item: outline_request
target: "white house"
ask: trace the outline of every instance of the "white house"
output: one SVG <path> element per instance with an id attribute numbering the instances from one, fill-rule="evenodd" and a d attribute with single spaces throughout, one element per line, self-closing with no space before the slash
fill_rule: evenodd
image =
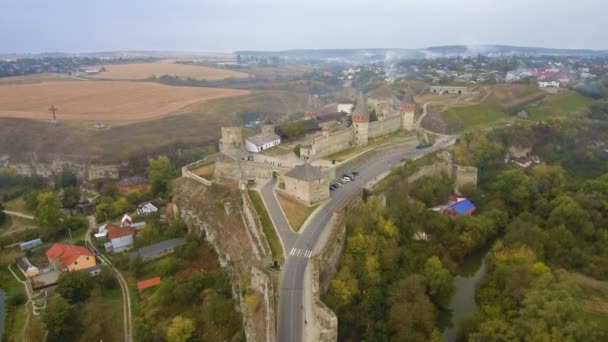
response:
<path id="1" fill-rule="evenodd" d="M 354 105 L 352 104 L 338 104 L 337 107 L 337 112 L 343 112 L 347 114 L 351 114 L 354 108 Z"/>
<path id="2" fill-rule="evenodd" d="M 249 137 L 245 139 L 245 149 L 249 152 L 257 153 L 270 148 L 276 146 L 280 145 L 281 139 L 278 135 L 272 132 L 265 132 Z"/>
<path id="3" fill-rule="evenodd" d="M 107 224 L 106 228 L 108 232 L 107 236 L 110 241 L 111 246 L 114 253 L 129 249 L 133 246 L 133 238 L 134 232 L 133 228 L 127 226 L 125 227 L 118 227 Z"/>
<path id="4" fill-rule="evenodd" d="M 158 208 L 151 203 L 149 202 L 147 202 L 147 203 L 139 205 L 137 211 L 138 214 L 142 215 L 146 215 L 158 212 Z"/>
<path id="5" fill-rule="evenodd" d="M 550 87 L 559 88 L 560 86 L 560 82 L 558 81 L 540 81 L 539 80 L 538 85 L 541 88 L 545 88 Z"/>

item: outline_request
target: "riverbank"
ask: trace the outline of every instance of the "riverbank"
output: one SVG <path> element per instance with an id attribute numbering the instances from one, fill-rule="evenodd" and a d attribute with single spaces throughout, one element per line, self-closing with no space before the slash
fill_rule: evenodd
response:
<path id="1" fill-rule="evenodd" d="M 478 308 L 475 298 L 476 289 L 479 283 L 486 273 L 486 258 L 491 249 L 489 244 L 489 246 L 467 257 L 465 261 L 460 267 L 458 273 L 454 278 L 454 282 L 456 291 L 451 300 L 448 312 L 443 314 L 440 318 L 440 324 L 444 326 L 443 339 L 446 342 L 456 342 L 460 333 L 460 326 L 465 318 L 474 314 Z"/>

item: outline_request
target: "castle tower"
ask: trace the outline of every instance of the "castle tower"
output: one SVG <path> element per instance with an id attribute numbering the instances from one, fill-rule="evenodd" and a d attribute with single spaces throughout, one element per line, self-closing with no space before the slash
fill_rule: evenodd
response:
<path id="1" fill-rule="evenodd" d="M 354 131 L 355 141 L 355 145 L 360 146 L 365 146 L 368 144 L 369 130 L 369 114 L 366 100 L 362 92 L 358 95 L 356 106 L 351 115 Z"/>
<path id="2" fill-rule="evenodd" d="M 415 115 L 416 105 L 411 94 L 407 93 L 401 100 L 400 110 L 401 122 L 401 130 L 414 130 L 414 119 Z"/>
<path id="3" fill-rule="evenodd" d="M 221 127 L 221 138 L 219 144 L 219 149 L 221 153 L 225 150 L 233 148 L 240 148 L 243 146 L 242 129 L 239 125 L 234 127 Z"/>
<path id="4" fill-rule="evenodd" d="M 273 122 L 269 120 L 266 120 L 261 126 L 261 133 L 275 133 L 275 127 Z"/>

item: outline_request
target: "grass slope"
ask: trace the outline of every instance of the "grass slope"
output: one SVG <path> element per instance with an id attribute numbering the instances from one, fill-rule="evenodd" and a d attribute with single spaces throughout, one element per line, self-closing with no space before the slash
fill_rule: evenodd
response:
<path id="1" fill-rule="evenodd" d="M 298 232 L 306 220 L 310 215 L 318 206 L 307 207 L 284 195 L 278 193 L 278 201 L 293 231 Z"/>
<path id="2" fill-rule="evenodd" d="M 249 190 L 248 192 L 252 202 L 258 215 L 261 222 L 274 259 L 280 260 L 284 260 L 283 255 L 283 250 L 280 241 L 273 224 L 267 211 L 260 195 L 257 191 Z"/>
<path id="3" fill-rule="evenodd" d="M 554 118 L 558 118 L 570 115 L 575 115 L 584 113 L 587 109 L 591 101 L 591 100 L 575 92 L 567 92 L 565 93 L 549 97 L 548 97 L 541 103 L 535 106 L 531 106 L 529 109 L 530 119 L 535 120 L 546 120 Z"/>
<path id="4" fill-rule="evenodd" d="M 461 125 L 461 129 L 466 129 L 474 127 L 497 122 L 508 118 L 505 112 L 499 107 L 495 105 L 486 103 L 483 103 L 464 107 L 456 107 L 446 110 L 443 114 L 444 119 L 449 122 L 459 122 Z"/>

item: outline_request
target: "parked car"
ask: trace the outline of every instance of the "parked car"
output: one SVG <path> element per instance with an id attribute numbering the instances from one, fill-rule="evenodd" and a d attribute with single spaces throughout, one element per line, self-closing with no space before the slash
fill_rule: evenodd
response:
<path id="1" fill-rule="evenodd" d="M 336 185 L 332 184 L 329 186 L 329 190 L 332 191 L 336 190 L 338 187 Z"/>
<path id="2" fill-rule="evenodd" d="M 349 179 L 350 181 L 354 180 L 354 177 L 350 176 L 352 175 L 345 174 L 341 176 L 343 177 L 341 178 L 345 179 Z"/>
<path id="3" fill-rule="evenodd" d="M 359 172 L 357 171 L 353 171 L 351 174 L 355 176 L 358 176 L 359 174 Z"/>

